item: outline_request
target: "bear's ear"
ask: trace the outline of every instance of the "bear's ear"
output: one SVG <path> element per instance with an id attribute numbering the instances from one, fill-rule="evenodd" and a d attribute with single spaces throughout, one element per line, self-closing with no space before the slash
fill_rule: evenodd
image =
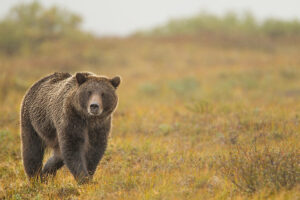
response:
<path id="1" fill-rule="evenodd" d="M 110 80 L 110 81 L 114 88 L 117 88 L 119 85 L 121 81 L 120 77 L 118 76 L 115 77 Z"/>
<path id="2" fill-rule="evenodd" d="M 82 73 L 76 73 L 76 79 L 79 85 L 83 84 L 87 79 L 87 78 L 86 74 Z"/>

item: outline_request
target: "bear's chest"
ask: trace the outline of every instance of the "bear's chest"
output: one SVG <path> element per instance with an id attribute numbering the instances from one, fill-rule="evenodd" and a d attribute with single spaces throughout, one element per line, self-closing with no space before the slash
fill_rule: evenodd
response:
<path id="1" fill-rule="evenodd" d="M 88 137 L 90 144 L 102 142 L 103 140 L 107 140 L 108 134 L 109 136 L 110 128 L 110 121 L 105 123 L 89 122 L 88 125 Z"/>

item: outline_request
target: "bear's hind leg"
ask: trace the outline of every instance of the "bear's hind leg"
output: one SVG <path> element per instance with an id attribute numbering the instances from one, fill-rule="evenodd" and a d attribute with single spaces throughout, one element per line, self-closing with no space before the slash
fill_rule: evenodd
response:
<path id="1" fill-rule="evenodd" d="M 64 164 L 63 159 L 58 156 L 54 153 L 52 157 L 48 159 L 48 160 L 45 165 L 42 171 L 42 175 L 45 176 L 51 175 L 55 176 L 56 175 L 56 171 L 61 168 Z"/>
<path id="2" fill-rule="evenodd" d="M 36 178 L 40 175 L 42 167 L 42 163 L 44 154 L 45 146 L 42 140 L 35 131 L 30 123 L 25 124 L 23 121 L 21 129 L 22 147 L 22 151 L 23 163 L 25 170 L 25 171 L 29 178 Z"/>

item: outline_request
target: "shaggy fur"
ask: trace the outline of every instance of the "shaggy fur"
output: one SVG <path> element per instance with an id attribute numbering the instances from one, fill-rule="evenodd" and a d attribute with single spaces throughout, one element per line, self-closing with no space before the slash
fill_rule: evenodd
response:
<path id="1" fill-rule="evenodd" d="M 98 164 L 106 149 L 108 136 L 111 128 L 111 116 L 117 105 L 118 99 L 115 91 L 120 82 L 120 78 L 116 77 L 112 79 L 101 77 L 91 73 L 78 73 L 74 76 L 68 73 L 54 73 L 36 82 L 28 91 L 23 99 L 21 111 L 21 128 L 22 150 L 23 163 L 28 177 L 32 178 L 40 176 L 55 175 L 57 170 L 65 164 L 78 182 L 85 182 L 92 178 Z M 102 101 L 99 104 L 102 112 L 97 115 L 92 115 L 89 111 L 89 104 L 91 96 L 96 97 Z M 42 169 L 44 151 L 47 146 L 53 149 L 53 154 Z"/>

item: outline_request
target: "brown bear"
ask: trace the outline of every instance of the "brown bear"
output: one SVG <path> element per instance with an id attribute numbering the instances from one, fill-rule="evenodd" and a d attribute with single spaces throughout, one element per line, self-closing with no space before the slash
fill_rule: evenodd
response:
<path id="1" fill-rule="evenodd" d="M 107 141 L 111 126 L 112 114 L 116 108 L 118 103 L 118 98 L 116 94 L 116 90 L 120 83 L 120 77 L 117 76 L 111 79 L 93 74 L 88 72 L 72 75 L 68 73 L 59 73 L 57 72 L 43 78 L 34 84 L 27 92 L 23 100 L 21 108 L 21 127 L 22 153 L 24 168 L 29 178 L 38 177 L 44 178 L 49 175 L 55 175 L 57 170 L 65 164 L 78 182 L 83 183 L 91 179 L 101 158 L 103 155 L 107 145 Z M 47 146 L 53 149 L 53 156 L 48 160 L 42 169 L 44 151 Z"/>

